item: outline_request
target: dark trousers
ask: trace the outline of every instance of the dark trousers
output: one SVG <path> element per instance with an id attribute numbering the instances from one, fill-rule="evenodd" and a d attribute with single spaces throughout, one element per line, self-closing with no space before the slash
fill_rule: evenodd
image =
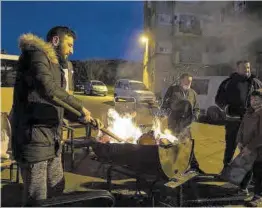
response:
<path id="1" fill-rule="evenodd" d="M 241 122 L 242 121 L 227 121 L 225 127 L 226 134 L 225 139 L 226 145 L 224 155 L 224 160 L 223 162 L 224 166 L 227 166 L 231 161 L 234 155 L 237 145 L 236 139 L 237 137 L 238 132 Z"/>
<path id="2" fill-rule="evenodd" d="M 261 196 L 262 198 L 262 161 L 255 161 L 253 168 L 253 179 L 255 183 L 254 190 L 254 194 L 257 195 Z"/>

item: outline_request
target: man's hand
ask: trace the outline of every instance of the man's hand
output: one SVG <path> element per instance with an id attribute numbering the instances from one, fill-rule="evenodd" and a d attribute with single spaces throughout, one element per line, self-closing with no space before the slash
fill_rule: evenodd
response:
<path id="1" fill-rule="evenodd" d="M 82 111 L 83 116 L 79 119 L 81 122 L 82 122 L 86 123 L 91 122 L 92 116 L 91 118 L 91 113 L 85 108 L 83 106 Z"/>
<path id="2" fill-rule="evenodd" d="M 104 126 L 102 122 L 98 119 L 92 119 L 92 121 L 91 121 L 95 128 L 100 129 L 104 128 Z"/>

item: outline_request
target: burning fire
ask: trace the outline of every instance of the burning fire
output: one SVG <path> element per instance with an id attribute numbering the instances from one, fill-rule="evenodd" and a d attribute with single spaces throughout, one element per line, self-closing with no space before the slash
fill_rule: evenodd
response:
<path id="1" fill-rule="evenodd" d="M 160 138 L 164 138 L 168 140 L 172 143 L 173 143 L 178 140 L 178 138 L 172 135 L 170 130 L 166 129 L 165 129 L 163 134 L 161 131 L 161 124 L 159 119 L 155 119 L 154 124 L 152 129 L 154 132 L 154 134 L 155 138 L 160 139 Z"/>
<path id="2" fill-rule="evenodd" d="M 107 115 L 108 125 L 107 129 L 113 133 L 117 135 L 124 140 L 129 143 L 137 144 L 138 139 L 143 135 L 143 133 L 141 129 L 133 120 L 133 116 L 129 114 L 122 116 L 115 110 L 113 109 L 109 109 Z M 161 124 L 160 120 L 156 118 L 154 121 L 153 126 L 151 130 L 154 132 L 154 136 L 156 140 L 160 140 L 160 139 L 164 138 L 168 140 L 172 143 L 178 140 L 175 136 L 174 137 L 168 129 L 164 129 L 164 133 L 161 132 Z M 100 131 L 97 136 L 99 138 L 104 137 Z M 110 139 L 110 143 L 115 143 L 118 141 L 116 141 L 111 138 Z"/>

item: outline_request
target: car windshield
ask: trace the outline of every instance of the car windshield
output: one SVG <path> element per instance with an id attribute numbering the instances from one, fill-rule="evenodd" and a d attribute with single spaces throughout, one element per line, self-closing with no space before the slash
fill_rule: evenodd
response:
<path id="1" fill-rule="evenodd" d="M 147 91 L 148 90 L 144 84 L 139 82 L 130 82 L 129 84 L 131 89 L 134 90 L 143 90 Z"/>
<path id="2" fill-rule="evenodd" d="M 100 86 L 104 86 L 104 83 L 100 82 L 92 82 L 92 85 Z"/>

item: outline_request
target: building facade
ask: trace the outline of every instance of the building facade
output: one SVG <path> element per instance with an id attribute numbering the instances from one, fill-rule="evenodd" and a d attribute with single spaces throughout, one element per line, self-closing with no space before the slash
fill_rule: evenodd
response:
<path id="1" fill-rule="evenodd" d="M 188 72 L 196 76 L 206 76 L 218 75 L 222 76 L 230 74 L 233 70 L 236 61 L 240 59 L 248 59 L 255 63 L 254 56 L 250 59 L 250 53 L 246 53 L 247 48 L 246 45 L 250 45 L 249 41 L 244 41 L 241 39 L 245 32 L 246 24 L 251 25 L 246 20 L 246 16 L 243 15 L 247 5 L 244 1 L 229 2 L 177 1 L 144 1 L 144 30 L 145 34 L 148 38 L 144 55 L 143 72 L 143 81 L 148 87 L 157 93 L 166 88 L 178 78 L 181 73 Z M 246 35 L 245 40 L 248 39 L 248 35 Z M 240 50 L 240 43 L 242 48 L 246 48 Z M 257 38 L 252 36 L 252 40 Z"/>

